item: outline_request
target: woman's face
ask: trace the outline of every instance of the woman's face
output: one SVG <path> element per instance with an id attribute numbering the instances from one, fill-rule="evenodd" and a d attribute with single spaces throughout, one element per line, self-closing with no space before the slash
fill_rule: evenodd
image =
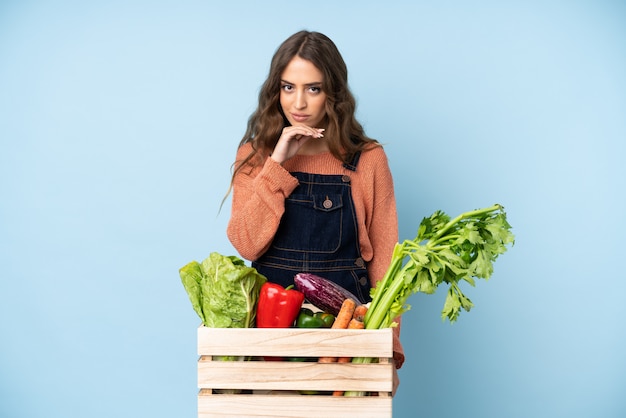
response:
<path id="1" fill-rule="evenodd" d="M 312 62 L 296 56 L 288 64 L 281 76 L 280 104 L 287 119 L 293 125 L 305 125 L 315 128 L 325 128 L 323 125 L 326 114 L 325 107 L 326 99 L 326 95 L 322 89 L 323 75 L 319 70 Z"/>

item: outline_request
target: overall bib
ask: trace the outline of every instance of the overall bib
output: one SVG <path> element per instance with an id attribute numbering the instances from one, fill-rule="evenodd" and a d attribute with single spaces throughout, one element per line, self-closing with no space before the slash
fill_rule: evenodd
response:
<path id="1" fill-rule="evenodd" d="M 251 265 L 270 281 L 285 286 L 293 285 L 295 274 L 303 272 L 315 274 L 338 284 L 351 292 L 364 303 L 370 301 L 370 284 L 365 263 L 361 256 L 356 215 L 352 197 L 350 175 L 325 175 L 297 172 L 290 173 L 299 180 L 299 184 L 285 201 L 285 211 L 274 239 L 268 251 Z M 356 171 L 360 153 L 357 153 L 349 164 L 343 166 L 349 170 Z"/>

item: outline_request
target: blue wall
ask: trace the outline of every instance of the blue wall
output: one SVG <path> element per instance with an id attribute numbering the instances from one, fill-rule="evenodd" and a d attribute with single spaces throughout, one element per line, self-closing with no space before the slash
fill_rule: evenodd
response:
<path id="1" fill-rule="evenodd" d="M 395 417 L 569 417 L 626 417 L 626 348 L 623 262 L 626 116 L 626 6 L 617 1 L 332 2 L 324 0 L 312 3 L 275 2 L 131 1 L 95 2 L 30 0 L 0 2 L 0 416 L 13 418 L 54 417 L 192 417 L 196 412 L 195 328 L 199 322 L 178 279 L 178 267 L 213 252 L 235 253 L 225 236 L 230 201 L 218 212 L 228 185 L 230 164 L 275 49 L 284 38 L 302 28 L 322 31 L 335 40 L 350 67 L 350 82 L 359 102 L 358 114 L 369 134 L 385 143 L 396 184 L 402 238 L 413 238 L 420 219 L 441 208 L 452 215 L 498 202 L 505 205 L 517 239 L 515 246 L 497 261 L 492 279 L 465 290 L 477 306 L 452 326 L 439 320 L 444 294 L 414 296 L 402 330 L 407 357 L 394 405 Z"/>

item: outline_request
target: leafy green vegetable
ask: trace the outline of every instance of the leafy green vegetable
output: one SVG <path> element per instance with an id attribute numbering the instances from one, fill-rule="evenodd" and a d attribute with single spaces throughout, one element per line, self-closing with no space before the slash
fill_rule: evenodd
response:
<path id="1" fill-rule="evenodd" d="M 507 221 L 504 208 L 497 204 L 490 207 L 463 213 L 452 220 L 443 211 L 437 211 L 429 217 L 422 220 L 415 239 L 396 244 L 390 265 L 384 277 L 372 291 L 372 301 L 364 320 L 366 329 L 375 329 L 393 326 L 396 317 L 410 309 L 406 302 L 410 295 L 419 292 L 431 294 L 443 283 L 450 284 L 442 313 L 442 320 L 448 319 L 452 324 L 457 320 L 462 310 L 469 311 L 473 306 L 471 300 L 463 294 L 459 286 L 459 281 L 465 281 L 471 285 L 475 286 L 475 278 L 488 279 L 493 271 L 493 264 L 499 255 L 507 251 L 507 245 L 514 244 L 514 235 L 510 232 L 511 226 Z"/>
<path id="2" fill-rule="evenodd" d="M 268 280 L 253 268 L 245 265 L 244 261 L 235 256 L 224 256 L 214 252 L 201 263 L 193 261 L 182 267 L 179 272 L 182 281 L 194 309 L 206 327 L 221 328 L 244 328 L 253 327 L 256 314 L 256 307 L 261 286 Z"/>
<path id="3" fill-rule="evenodd" d="M 452 220 L 443 211 L 437 211 L 429 217 L 422 220 L 415 239 L 396 244 L 390 265 L 385 275 L 372 291 L 372 301 L 364 319 L 366 329 L 388 328 L 396 325 L 394 319 L 411 308 L 405 303 L 411 295 L 419 292 L 431 294 L 443 283 L 450 284 L 441 317 L 453 323 L 457 320 L 461 310 L 469 311 L 473 306 L 471 300 L 463 294 L 458 284 L 463 280 L 474 286 L 476 278 L 488 279 L 493 271 L 493 264 L 499 255 L 507 251 L 507 245 L 514 244 L 514 235 L 510 232 L 511 226 L 507 221 L 504 209 L 501 205 L 497 204 L 487 208 L 463 213 Z M 364 357 L 352 358 L 353 363 L 371 363 L 375 359 Z M 364 392 L 348 391 L 343 396 L 363 396 Z"/>

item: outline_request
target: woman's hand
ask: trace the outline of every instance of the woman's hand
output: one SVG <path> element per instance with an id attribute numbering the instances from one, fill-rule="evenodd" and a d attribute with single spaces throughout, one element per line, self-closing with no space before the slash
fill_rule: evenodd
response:
<path id="1" fill-rule="evenodd" d="M 313 138 L 322 138 L 324 129 L 313 128 L 303 125 L 296 125 L 294 126 L 289 126 L 284 128 L 280 137 L 271 155 L 272 159 L 280 164 L 282 164 L 289 159 L 296 155 L 299 149 L 309 140 Z"/>

